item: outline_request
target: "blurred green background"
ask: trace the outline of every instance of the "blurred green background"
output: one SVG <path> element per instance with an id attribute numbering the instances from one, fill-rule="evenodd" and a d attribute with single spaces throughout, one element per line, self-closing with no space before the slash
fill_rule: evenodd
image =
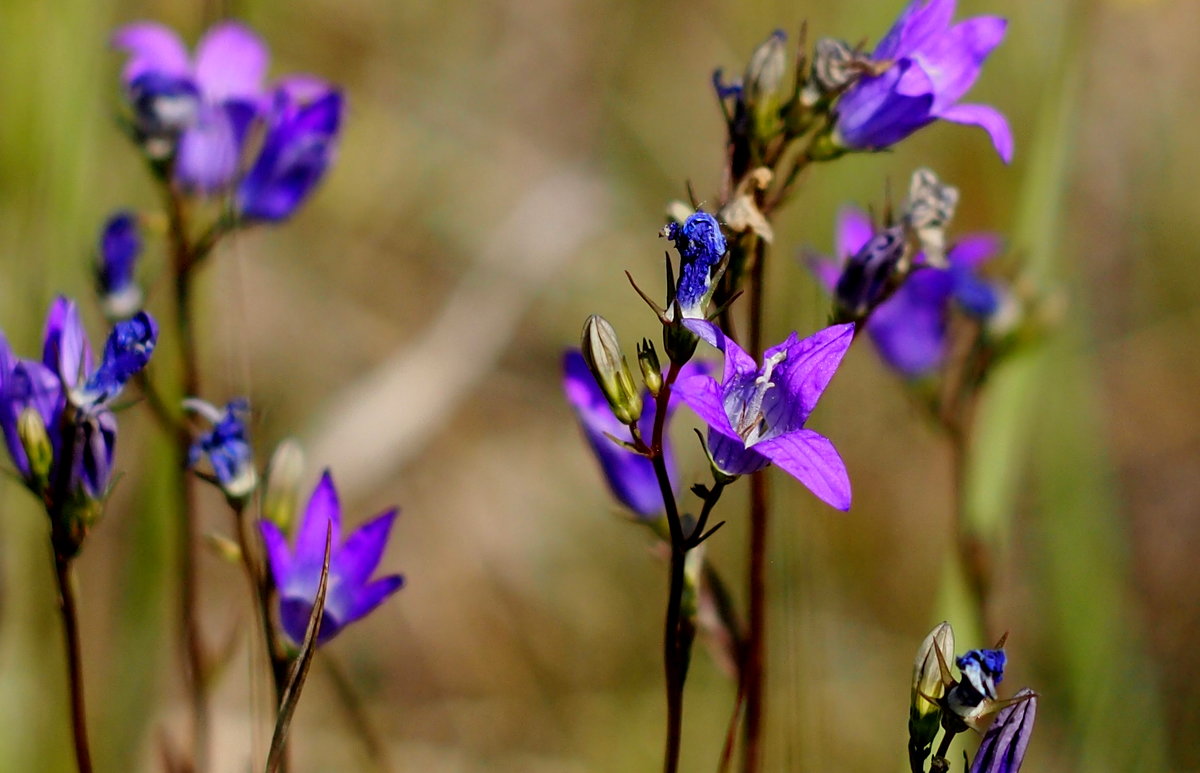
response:
<path id="1" fill-rule="evenodd" d="M 0 325 L 18 351 L 33 353 L 44 310 L 55 292 L 90 298 L 89 250 L 104 216 L 118 205 L 154 210 L 154 189 L 115 125 L 119 57 L 105 47 L 111 28 L 139 17 L 169 22 L 193 42 L 211 20 L 232 14 L 255 26 L 273 49 L 272 74 L 308 70 L 345 85 L 350 107 L 339 159 L 322 189 L 289 226 L 246 233 L 225 245 L 200 282 L 207 399 L 251 395 L 260 454 L 291 433 L 310 450 L 309 483 L 326 464 L 336 472 L 350 524 L 397 502 L 404 509 L 383 567 L 407 574 L 407 589 L 320 654 L 293 728 L 297 771 L 370 770 L 363 744 L 337 700 L 326 659 L 341 664 L 397 771 L 653 771 L 664 731 L 659 640 L 666 574 L 642 532 L 619 519 L 559 392 L 559 358 L 588 313 L 604 313 L 629 343 L 655 329 L 621 272 L 658 282 L 663 208 L 691 180 L 702 200 L 716 195 L 723 128 L 707 80 L 716 65 L 737 74 L 755 44 L 775 28 L 876 41 L 901 7 L 898 2 L 604 2 L 600 0 L 159 2 L 5 0 L 0 14 Z M 997 617 L 1010 631 L 1008 692 L 1028 684 L 1043 693 L 1027 771 L 1200 771 L 1199 404 L 1200 271 L 1196 271 L 1200 4 L 1188 1 L 963 1 L 959 14 L 1006 14 L 1010 30 L 970 97 L 1005 110 L 1017 136 L 1016 162 L 1003 167 L 979 130 L 934 125 L 888 154 L 854 157 L 814 169 L 778 225 L 767 340 L 822 325 L 825 301 L 793 257 L 802 245 L 831 248 L 833 213 L 843 202 L 878 203 L 924 164 L 963 191 L 956 230 L 1001 230 L 1035 281 L 1064 295 L 1069 310 L 1054 340 L 1003 370 L 983 410 L 975 472 L 975 506 L 1006 535 L 997 566 Z M 857 498 L 851 514 L 828 511 L 791 479 L 775 478 L 768 770 L 902 770 L 911 658 L 924 633 L 951 611 L 936 601 L 952 530 L 948 449 L 866 347 L 856 347 L 813 420 L 847 458 Z M 88 703 L 100 771 L 156 769 L 160 742 L 186 728 L 175 626 L 171 497 L 154 483 L 170 456 L 143 409 L 124 414 L 118 464 L 126 475 L 79 563 Z M 0 771 L 69 770 L 62 650 L 43 516 L 17 484 L 0 481 Z M 210 645 L 237 648 L 215 692 L 219 770 L 259 769 L 269 737 L 263 665 L 250 657 L 253 617 L 239 569 L 210 556 L 201 563 L 204 628 Z M 684 770 L 712 770 L 733 698 L 732 683 L 700 652 L 686 694 Z M 740 486 L 720 506 L 729 523 L 710 543 L 710 557 L 741 592 L 744 491 Z M 153 310 L 167 300 L 160 241 L 144 266 Z M 205 530 L 229 529 L 221 498 L 205 491 Z M 97 344 L 103 327 L 93 304 L 88 321 Z"/>

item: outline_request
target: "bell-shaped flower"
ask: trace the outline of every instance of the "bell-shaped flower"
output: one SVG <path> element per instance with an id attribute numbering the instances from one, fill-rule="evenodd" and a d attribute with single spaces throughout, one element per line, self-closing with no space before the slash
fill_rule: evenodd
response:
<path id="1" fill-rule="evenodd" d="M 841 148 L 856 150 L 883 150 L 938 119 L 981 127 L 989 133 L 996 151 L 1006 163 L 1012 161 L 1013 141 L 1007 120 L 998 110 L 988 105 L 959 102 L 978 77 L 985 59 L 1004 37 L 1007 21 L 996 16 L 979 16 L 951 25 L 956 0 L 912 0 L 870 56 L 880 69 L 859 78 L 836 103 L 833 142 Z"/>
<path id="2" fill-rule="evenodd" d="M 235 206 L 240 218 L 249 221 L 277 222 L 288 218 L 301 205 L 324 175 L 335 154 L 344 104 L 341 91 L 325 86 L 320 88 L 281 88 L 276 91 L 274 105 L 267 119 L 266 135 L 256 160 L 235 191 Z"/>
<path id="3" fill-rule="evenodd" d="M 186 187 L 212 193 L 230 184 L 238 172 L 244 142 L 251 121 L 268 103 L 264 83 L 269 57 L 268 50 L 259 37 L 241 23 L 226 21 L 211 27 L 197 44 L 194 59 L 175 31 L 153 22 L 136 22 L 117 29 L 112 38 L 113 46 L 129 54 L 122 76 L 133 109 L 136 125 L 144 140 L 166 145 L 162 150 L 151 155 L 175 156 L 174 175 Z"/>
<path id="4" fill-rule="evenodd" d="M 341 535 L 341 508 L 331 474 L 326 470 L 311 497 L 295 538 L 294 549 L 290 549 L 284 534 L 272 521 L 261 520 L 259 524 L 279 601 L 279 617 L 284 632 L 296 644 L 302 643 L 319 586 L 325 552 L 327 530 L 331 530 L 327 592 L 318 643 L 326 643 L 346 626 L 368 614 L 403 586 L 402 575 L 391 575 L 372 580 L 371 576 L 380 562 L 397 510 L 388 510 L 357 529 L 343 541 Z"/>
<path id="5" fill-rule="evenodd" d="M 232 500 L 242 500 L 250 495 L 256 487 L 258 478 L 245 420 L 249 410 L 249 402 L 243 398 L 231 400 L 222 411 L 207 402 L 193 398 L 185 401 L 185 407 L 211 422 L 211 430 L 199 435 L 189 449 L 188 466 L 194 469 L 204 460 L 208 461 L 212 471 L 212 481 Z"/>
<path id="6" fill-rule="evenodd" d="M 1036 716 L 1037 694 L 1026 687 L 1012 697 L 1012 703 L 998 713 L 987 731 L 972 763 L 969 773 L 1018 773 L 1024 758 L 1031 736 Z"/>
<path id="7" fill-rule="evenodd" d="M 1001 240 L 993 234 L 980 233 L 962 237 L 946 251 L 946 269 L 928 265 L 921 253 L 914 258 L 914 268 L 893 293 L 876 306 L 867 318 L 866 329 L 884 362 L 905 377 L 913 378 L 925 375 L 939 368 L 947 355 L 949 321 L 952 308 L 986 322 L 1002 307 L 1003 292 L 1000 287 L 979 277 L 981 266 L 1000 251 Z M 842 303 L 840 297 L 855 256 L 861 254 L 879 236 L 866 213 L 849 206 L 839 214 L 836 237 L 836 257 L 811 255 L 809 263 L 819 282 Z"/>
<path id="8" fill-rule="evenodd" d="M 680 396 L 709 426 L 708 439 L 709 451 L 719 470 L 730 475 L 749 474 L 773 463 L 796 478 L 825 503 L 842 510 L 849 509 L 851 498 L 850 484 L 843 461 L 828 438 L 803 426 L 840 364 L 853 339 L 854 324 L 834 325 L 802 340 L 793 332 L 784 342 L 767 350 L 761 366 L 713 323 L 702 320 L 689 320 L 686 324 L 698 336 L 725 353 L 724 373 L 721 383 L 706 375 L 679 381 L 676 388 Z"/>

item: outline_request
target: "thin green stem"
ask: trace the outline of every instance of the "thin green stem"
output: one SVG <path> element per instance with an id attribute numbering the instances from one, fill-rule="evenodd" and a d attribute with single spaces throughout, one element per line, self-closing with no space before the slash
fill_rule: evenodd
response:
<path id="1" fill-rule="evenodd" d="M 67 658 L 73 745 L 77 766 L 79 773 L 89 773 L 93 770 L 86 726 L 86 722 L 81 650 L 75 592 L 71 570 L 71 559 L 61 555 L 56 549 L 55 564 L 59 596 L 59 605 L 62 621 Z"/>

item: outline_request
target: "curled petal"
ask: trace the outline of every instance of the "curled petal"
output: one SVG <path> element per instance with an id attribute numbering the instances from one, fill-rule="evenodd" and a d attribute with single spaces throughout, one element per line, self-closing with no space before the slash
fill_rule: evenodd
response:
<path id="1" fill-rule="evenodd" d="M 980 104 L 959 104 L 946 109 L 939 115 L 942 119 L 957 123 L 978 126 L 987 131 L 997 153 L 1006 164 L 1012 161 L 1014 150 L 1014 143 L 1010 127 L 1004 115 L 991 106 Z"/>

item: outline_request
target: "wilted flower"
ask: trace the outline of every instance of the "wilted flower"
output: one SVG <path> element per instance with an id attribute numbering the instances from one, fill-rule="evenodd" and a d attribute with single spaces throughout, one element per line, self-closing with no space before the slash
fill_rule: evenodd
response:
<path id="1" fill-rule="evenodd" d="M 977 78 L 985 58 L 1004 39 L 1006 20 L 992 16 L 974 17 L 951 26 L 956 0 L 912 0 L 870 57 L 882 70 L 864 75 L 838 100 L 832 141 L 842 148 L 856 150 L 881 150 L 894 144 L 937 119 L 983 127 L 989 134 L 998 154 L 1006 163 L 1012 160 L 1013 139 L 1006 118 L 990 105 L 958 103 Z"/>
<path id="2" fill-rule="evenodd" d="M 320 582 L 325 551 L 327 529 L 331 529 L 331 536 L 327 591 L 321 625 L 317 638 L 318 643 L 326 643 L 347 625 L 365 616 L 404 585 L 402 575 L 392 575 L 370 580 L 380 561 L 398 510 L 388 510 L 355 530 L 346 540 L 342 541 L 340 504 L 331 474 L 326 469 L 311 497 L 296 535 L 294 550 L 290 549 L 282 531 L 271 521 L 261 520 L 259 524 L 279 600 L 279 614 L 283 630 L 292 641 L 298 644 L 303 641 Z"/>
<path id="3" fill-rule="evenodd" d="M 113 214 L 106 222 L 98 246 L 96 266 L 97 285 L 106 314 L 111 318 L 120 319 L 128 317 L 140 308 L 142 301 L 142 292 L 134 277 L 136 262 L 142 250 L 142 243 L 137 217 L 134 213 L 123 210 Z"/>
<path id="4" fill-rule="evenodd" d="M 684 318 L 703 318 L 704 308 L 712 292 L 715 271 L 726 251 L 727 247 L 720 225 L 712 215 L 704 212 L 695 212 L 683 224 L 671 223 L 666 230 L 667 237 L 674 243 L 680 257 L 679 277 L 675 293 Z"/>
<path id="5" fill-rule="evenodd" d="M 984 737 L 970 769 L 970 773 L 1018 773 L 1022 763 L 1032 732 L 1036 715 L 1037 694 L 1025 687 L 1012 697 L 1013 702 L 998 713 Z"/>
<path id="6" fill-rule="evenodd" d="M 946 704 L 951 712 L 969 724 L 986 713 L 986 701 L 993 701 L 997 699 L 996 686 L 1002 682 L 1006 656 L 1003 649 L 978 649 L 969 651 L 955 660 L 963 678 L 948 690 L 945 698 Z"/>
<path id="7" fill-rule="evenodd" d="M 244 141 L 251 121 L 263 109 L 266 96 L 263 83 L 269 56 L 265 45 L 250 29 L 236 22 L 223 22 L 210 28 L 198 43 L 194 60 L 175 31 L 153 22 L 136 22 L 117 29 L 113 36 L 113 45 L 129 54 L 122 76 L 142 140 L 160 144 L 162 148 L 148 148 L 153 156 L 175 156 L 174 177 L 188 187 L 207 192 L 217 191 L 230 183 L 237 174 Z"/>
<path id="8" fill-rule="evenodd" d="M 344 104 L 341 92 L 328 86 L 310 87 L 302 88 L 282 88 L 277 91 L 272 109 L 267 117 L 266 135 L 257 158 L 235 192 L 235 206 L 240 217 L 246 220 L 274 222 L 286 219 L 300 206 L 323 176 L 335 153 Z"/>
<path id="9" fill-rule="evenodd" d="M 866 328 L 882 358 L 890 366 L 906 377 L 919 377 L 937 369 L 946 357 L 948 346 L 947 333 L 952 307 L 980 320 L 988 320 L 1001 307 L 1002 289 L 978 277 L 979 267 L 1000 251 L 1000 240 L 992 234 L 976 234 L 961 238 L 946 251 L 946 269 L 927 265 L 922 253 L 913 258 L 914 267 L 898 288 L 872 311 L 867 319 Z M 855 208 L 845 208 L 839 216 L 836 238 L 837 257 L 812 256 L 810 266 L 822 285 L 840 298 L 847 266 L 853 265 L 852 256 L 862 253 L 875 237 L 875 228 L 865 213 Z"/>
<path id="10" fill-rule="evenodd" d="M 688 328 L 725 354 L 724 376 L 721 382 L 705 375 L 680 381 L 676 387 L 681 397 L 709 426 L 708 448 L 719 471 L 729 475 L 750 474 L 773 462 L 805 485 L 820 499 L 838 509 L 848 510 L 852 496 L 845 466 L 830 440 L 803 426 L 853 340 L 853 324 L 834 325 L 802 340 L 793 332 L 784 342 L 765 351 L 762 367 L 714 324 L 703 320 L 688 320 Z"/>
<path id="11" fill-rule="evenodd" d="M 663 499 L 651 460 L 645 456 L 622 446 L 611 438 L 631 439 L 629 429 L 616 418 L 580 352 L 571 349 L 563 355 L 563 386 L 568 401 L 574 410 L 590 446 L 600 463 L 609 487 L 618 501 L 643 518 L 654 518 L 663 512 Z M 642 436 L 648 440 L 652 435 L 657 409 L 656 402 L 647 389 L 642 396 L 645 407 L 637 423 Z M 668 439 L 664 433 L 663 452 L 670 479 L 675 480 L 675 466 Z M 681 368 L 679 380 L 706 372 L 706 365 L 690 363 Z M 667 422 L 677 403 L 677 395 L 673 392 L 668 405 Z"/>
<path id="12" fill-rule="evenodd" d="M 211 430 L 198 436 L 190 448 L 188 456 L 188 466 L 194 468 L 204 459 L 208 460 L 213 472 L 213 480 L 231 500 L 241 500 L 249 496 L 257 485 L 257 476 L 245 421 L 249 408 L 249 402 L 242 397 L 228 402 L 223 412 L 206 402 L 193 398 L 185 401 L 185 407 L 207 419 L 212 425 Z"/>

